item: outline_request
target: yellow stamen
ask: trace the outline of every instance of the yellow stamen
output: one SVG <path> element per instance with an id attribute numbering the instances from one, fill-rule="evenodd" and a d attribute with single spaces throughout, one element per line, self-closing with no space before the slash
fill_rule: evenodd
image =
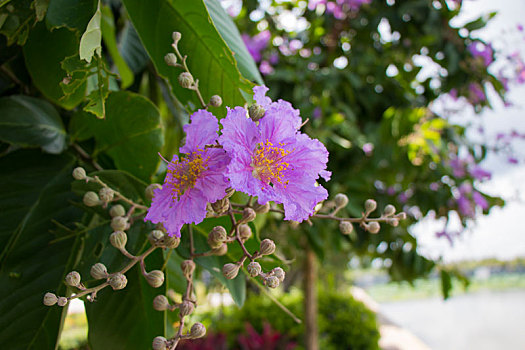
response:
<path id="1" fill-rule="evenodd" d="M 186 157 L 181 157 L 179 161 L 176 161 L 173 168 L 167 170 L 172 176 L 167 182 L 173 185 L 173 199 L 176 200 L 183 195 L 186 190 L 193 188 L 201 173 L 207 169 L 207 164 L 208 158 L 204 159 L 202 157 L 203 150 L 199 149 L 197 152 L 193 152 Z"/>
<path id="2" fill-rule="evenodd" d="M 283 182 L 282 175 L 289 167 L 291 165 L 282 159 L 292 152 L 281 147 L 275 146 L 268 140 L 266 142 L 258 144 L 253 156 L 251 165 L 253 170 L 252 174 L 257 178 L 264 182 L 272 185 L 276 183 L 282 183 L 285 188 L 288 181 Z M 283 146 L 285 145 L 279 142 L 279 146 Z"/>

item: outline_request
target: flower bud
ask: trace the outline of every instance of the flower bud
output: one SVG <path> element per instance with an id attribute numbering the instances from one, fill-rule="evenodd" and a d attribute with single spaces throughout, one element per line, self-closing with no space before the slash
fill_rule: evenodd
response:
<path id="1" fill-rule="evenodd" d="M 240 266 L 236 264 L 232 263 L 227 263 L 229 264 L 225 264 L 222 269 L 222 272 L 225 278 L 230 279 L 234 279 L 237 275 L 239 271 Z"/>
<path id="2" fill-rule="evenodd" d="M 184 88 L 186 88 L 188 89 L 192 87 L 194 83 L 194 80 L 192 75 L 188 72 L 184 72 L 179 75 L 178 80 L 179 84 Z"/>
<path id="3" fill-rule="evenodd" d="M 179 306 L 179 313 L 181 316 L 185 316 L 190 314 L 193 313 L 194 309 L 194 304 L 191 302 L 187 300 L 184 300 Z"/>
<path id="4" fill-rule="evenodd" d="M 118 249 L 120 249 L 124 248 L 127 242 L 127 236 L 125 232 L 121 231 L 116 231 L 111 234 L 109 239 L 112 246 Z"/>
<path id="5" fill-rule="evenodd" d="M 376 201 L 372 199 L 369 199 L 365 201 L 365 211 L 368 213 L 370 213 L 377 209 L 377 205 Z"/>
<path id="6" fill-rule="evenodd" d="M 282 283 L 283 282 L 285 278 L 285 274 L 284 270 L 280 267 L 277 267 L 272 270 L 274 276 L 278 278 L 280 283 Z"/>
<path id="7" fill-rule="evenodd" d="M 146 197 L 148 200 L 152 200 L 157 189 L 161 189 L 163 187 L 159 184 L 155 183 L 148 185 L 145 190 L 145 193 Z"/>
<path id="8" fill-rule="evenodd" d="M 101 203 L 97 193 L 96 193 L 92 191 L 89 191 L 84 194 L 83 201 L 84 204 L 89 207 L 93 207 L 98 205 Z"/>
<path id="9" fill-rule="evenodd" d="M 390 226 L 397 227 L 399 224 L 399 220 L 396 218 L 390 218 L 387 220 L 387 224 L 392 225 Z"/>
<path id="10" fill-rule="evenodd" d="M 337 208 L 342 208 L 346 206 L 348 204 L 349 200 L 347 196 L 348 195 L 342 194 L 344 193 L 340 193 L 335 196 L 334 201 Z"/>
<path id="11" fill-rule="evenodd" d="M 57 296 L 53 293 L 48 292 L 48 293 L 45 294 L 43 300 L 44 305 L 48 306 L 52 306 L 56 304 L 58 300 Z"/>
<path id="12" fill-rule="evenodd" d="M 208 236 L 208 240 L 207 241 L 210 246 L 212 249 L 219 248 L 227 238 L 227 233 L 223 226 L 215 226 L 210 232 Z"/>
<path id="13" fill-rule="evenodd" d="M 218 95 L 214 95 L 210 98 L 210 102 L 209 102 L 212 107 L 220 107 L 222 104 L 222 98 Z"/>
<path id="14" fill-rule="evenodd" d="M 266 285 L 271 288 L 276 288 L 278 287 L 280 283 L 279 279 L 275 276 L 268 276 L 270 277 L 266 277 L 265 280 Z"/>
<path id="15" fill-rule="evenodd" d="M 173 53 L 169 53 L 164 56 L 165 63 L 169 66 L 176 66 L 177 62 L 177 58 L 175 54 Z"/>
<path id="16" fill-rule="evenodd" d="M 241 224 L 250 222 L 254 220 L 256 216 L 256 215 L 255 211 L 251 208 L 244 208 L 242 217 L 239 221 Z"/>
<path id="17" fill-rule="evenodd" d="M 190 278 L 194 271 L 196 266 L 194 262 L 191 260 L 184 260 L 181 264 L 181 268 L 183 273 L 186 278 Z"/>
<path id="18" fill-rule="evenodd" d="M 165 237 L 165 233 L 160 230 L 153 230 L 149 233 L 148 238 L 149 242 L 153 245 L 159 244 Z"/>
<path id="19" fill-rule="evenodd" d="M 99 191 L 99 196 L 102 201 L 106 203 L 107 203 L 113 200 L 114 196 L 114 190 L 108 187 L 102 187 Z"/>
<path id="20" fill-rule="evenodd" d="M 161 286 L 164 282 L 164 274 L 162 271 L 158 270 L 153 270 L 145 275 L 145 277 L 147 281 L 153 288 L 157 288 Z"/>
<path id="21" fill-rule="evenodd" d="M 125 275 L 121 273 L 116 273 L 110 276 L 108 283 L 114 290 L 119 290 L 125 288 L 127 284 L 127 279 Z"/>
<path id="22" fill-rule="evenodd" d="M 264 117 L 265 113 L 265 109 L 261 106 L 257 104 L 253 104 L 248 108 L 248 112 L 249 116 L 253 121 L 257 121 Z"/>
<path id="23" fill-rule="evenodd" d="M 396 216 L 395 214 L 395 218 L 399 219 L 400 220 L 404 220 L 408 217 L 407 216 L 405 212 L 402 212 L 398 213 Z"/>
<path id="24" fill-rule="evenodd" d="M 117 217 L 113 217 L 110 225 L 113 230 L 116 231 L 123 231 L 127 229 L 128 227 L 128 220 L 126 217 L 122 216 L 115 216 Z"/>
<path id="25" fill-rule="evenodd" d="M 229 198 L 235 193 L 235 189 L 231 188 L 233 187 L 229 187 L 225 190 L 226 196 L 224 197 Z"/>
<path id="26" fill-rule="evenodd" d="M 158 336 L 154 338 L 152 344 L 152 349 L 155 350 L 166 350 L 167 348 L 167 339 L 161 336 Z"/>
<path id="27" fill-rule="evenodd" d="M 263 205 L 259 204 L 254 205 L 254 209 L 257 214 L 263 214 L 269 212 L 270 208 L 270 203 L 268 202 L 264 204 Z"/>
<path id="28" fill-rule="evenodd" d="M 346 221 L 341 221 L 339 224 L 339 228 L 342 234 L 348 235 L 349 234 L 353 231 L 353 226 L 350 222 Z"/>
<path id="29" fill-rule="evenodd" d="M 112 206 L 109 212 L 109 213 L 111 217 L 124 216 L 126 213 L 125 209 L 122 205 L 118 204 Z"/>
<path id="30" fill-rule="evenodd" d="M 81 279 L 81 277 L 79 273 L 75 271 L 71 271 L 66 275 L 65 280 L 66 284 L 70 286 L 75 287 L 79 286 Z"/>
<path id="31" fill-rule="evenodd" d="M 95 279 L 104 279 L 108 277 L 108 273 L 107 269 L 105 265 L 101 263 L 96 263 L 96 264 L 92 266 L 90 272 L 91 276 Z"/>
<path id="32" fill-rule="evenodd" d="M 59 297 L 57 301 L 57 305 L 61 307 L 65 306 L 68 302 L 68 299 L 65 297 Z"/>
<path id="33" fill-rule="evenodd" d="M 78 167 L 74 169 L 72 175 L 74 179 L 79 180 L 85 180 L 86 178 L 86 173 L 85 169 L 81 167 Z"/>
<path id="34" fill-rule="evenodd" d="M 211 203 L 211 206 L 213 210 L 217 215 L 221 215 L 227 212 L 229 208 L 230 204 L 229 199 L 227 198 L 222 198 L 224 199 L 220 199 L 213 203 Z"/>
<path id="35" fill-rule="evenodd" d="M 377 234 L 378 233 L 380 229 L 380 225 L 379 223 L 374 221 L 375 222 L 370 222 L 366 227 L 367 231 L 373 234 Z"/>
<path id="36" fill-rule="evenodd" d="M 173 43 L 176 45 L 180 40 L 182 35 L 180 34 L 182 33 L 175 31 L 177 32 L 173 32 L 172 35 Z"/>
<path id="37" fill-rule="evenodd" d="M 201 323 L 196 323 L 191 326 L 190 334 L 191 338 L 195 339 L 203 337 L 206 333 L 206 329 L 204 325 Z"/>
<path id="38" fill-rule="evenodd" d="M 260 244 L 260 249 L 259 251 L 261 255 L 269 255 L 274 253 L 276 248 L 275 244 L 272 240 L 268 239 L 264 239 Z"/>
<path id="39" fill-rule="evenodd" d="M 223 243 L 220 248 L 215 248 L 211 250 L 211 254 L 217 256 L 223 256 L 227 253 L 228 249 L 228 247 L 226 243 Z"/>
<path id="40" fill-rule="evenodd" d="M 173 249 L 178 247 L 180 243 L 180 237 L 165 235 L 164 237 L 163 244 L 166 248 Z"/>
<path id="41" fill-rule="evenodd" d="M 166 296 L 163 295 L 159 295 L 155 297 L 153 301 L 153 308 L 158 311 L 163 311 L 167 310 L 170 306 L 169 302 Z"/>
<path id="42" fill-rule="evenodd" d="M 384 210 L 383 215 L 387 217 L 395 214 L 396 209 L 393 205 L 389 204 L 384 208 Z"/>
<path id="43" fill-rule="evenodd" d="M 245 224 L 243 224 L 239 226 L 239 235 L 242 241 L 246 241 L 248 239 L 252 236 L 252 231 L 249 225 Z"/>
<path id="44" fill-rule="evenodd" d="M 262 270 L 261 266 L 258 262 L 252 261 L 254 262 L 250 262 L 247 266 L 247 270 L 249 274 L 251 277 L 255 277 L 259 275 L 260 274 Z"/>

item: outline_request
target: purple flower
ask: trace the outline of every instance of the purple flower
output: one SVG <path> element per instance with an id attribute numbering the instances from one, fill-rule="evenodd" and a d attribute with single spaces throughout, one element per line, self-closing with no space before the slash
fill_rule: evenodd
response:
<path id="1" fill-rule="evenodd" d="M 251 37 L 247 34 L 242 34 L 242 38 L 250 54 L 256 62 L 260 62 L 262 58 L 262 51 L 267 47 L 269 42 L 271 38 L 271 34 L 269 30 L 264 30 L 266 31 L 261 32 L 253 37 Z"/>
<path id="2" fill-rule="evenodd" d="M 453 175 L 456 177 L 462 177 L 466 176 L 465 161 L 461 160 L 458 158 L 454 158 L 450 160 L 449 164 L 452 169 Z"/>
<path id="3" fill-rule="evenodd" d="M 184 130 L 186 134 L 186 144 L 179 150 L 186 155 L 179 158 L 176 154 L 169 163 L 165 180 L 161 189 L 155 190 L 153 200 L 145 219 L 155 223 L 163 223 L 170 236 L 180 236 L 180 230 L 183 224 L 202 222 L 206 215 L 206 206 L 208 202 L 213 202 L 225 196 L 225 191 L 229 184 L 224 174 L 230 159 L 224 150 L 217 148 L 208 148 L 204 146 L 215 144 L 217 140 L 219 127 L 216 117 L 204 110 L 200 110 L 191 115 L 191 124 L 185 125 Z"/>
<path id="4" fill-rule="evenodd" d="M 478 104 L 486 100 L 486 97 L 482 88 L 479 84 L 475 83 L 471 83 L 469 86 L 469 101 L 473 104 Z"/>
<path id="5" fill-rule="evenodd" d="M 231 162 L 228 166 L 226 172 L 234 189 L 258 197 L 258 201 L 261 205 L 271 201 L 284 204 L 285 220 L 303 221 L 313 214 L 314 208 L 317 203 L 327 198 L 328 194 L 324 188 L 316 184 L 319 175 L 328 180 L 331 173 L 325 170 L 328 159 L 328 152 L 322 143 L 298 131 L 302 121 L 298 112 L 286 101 L 273 102 L 265 94 L 268 88 L 260 86 L 253 89 L 255 101 L 266 110 L 265 116 L 257 123 L 248 118 L 246 109 L 239 107 L 228 109 L 227 117 L 221 121 L 223 127 L 219 142 L 231 158 Z"/>
<path id="6" fill-rule="evenodd" d="M 508 159 L 508 163 L 513 164 L 518 164 L 518 159 L 514 157 L 509 157 Z"/>
<path id="7" fill-rule="evenodd" d="M 470 170 L 470 174 L 475 178 L 480 181 L 482 181 L 486 179 L 489 180 L 491 177 L 491 173 L 485 170 L 478 166 L 475 166 L 474 168 Z"/>
<path id="8" fill-rule="evenodd" d="M 489 205 L 487 201 L 484 196 L 480 193 L 476 191 L 475 190 L 472 194 L 472 198 L 475 204 L 482 208 L 484 210 L 488 209 L 489 207 Z"/>
<path id="9" fill-rule="evenodd" d="M 274 71 L 274 69 L 268 61 L 264 60 L 263 60 L 260 65 L 259 68 L 260 72 L 264 75 L 268 75 L 273 73 Z"/>
<path id="10" fill-rule="evenodd" d="M 363 143 L 362 149 L 366 156 L 371 156 L 373 152 L 374 148 L 374 145 L 371 143 L 365 143 L 364 145 Z"/>
<path id="11" fill-rule="evenodd" d="M 481 57 L 483 60 L 485 66 L 486 66 L 490 65 L 493 61 L 493 50 L 491 45 L 486 45 L 483 43 L 478 41 L 474 41 L 476 42 L 471 43 L 468 47 L 469 52 L 471 53 L 473 57 Z"/>

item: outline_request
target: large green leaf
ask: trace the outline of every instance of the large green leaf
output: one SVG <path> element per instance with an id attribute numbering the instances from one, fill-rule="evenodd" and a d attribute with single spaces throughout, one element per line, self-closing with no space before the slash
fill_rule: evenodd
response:
<path id="1" fill-rule="evenodd" d="M 46 16 L 46 21 L 50 27 L 54 28 L 59 27 L 65 27 L 76 30 L 80 34 L 84 32 L 88 23 L 94 14 L 97 7 L 97 0 L 50 0 L 48 10 Z"/>
<path id="2" fill-rule="evenodd" d="M 82 140 L 94 137 L 97 145 L 92 156 L 96 158 L 100 153 L 105 153 L 113 159 L 117 168 L 128 172 L 144 180 L 148 180 L 155 172 L 160 162 L 158 154 L 163 144 L 163 138 L 161 128 L 159 111 L 149 100 L 139 95 L 125 91 L 111 93 L 106 101 L 106 119 L 102 120 L 96 119 L 90 114 L 85 112 L 79 112 L 73 116 L 70 128 L 73 139 Z"/>
<path id="3" fill-rule="evenodd" d="M 34 98 L 25 96 L 11 96 L 9 97 L 0 98 L 0 140 L 25 147 L 41 147 L 45 152 L 57 154 L 63 151 L 66 146 L 66 133 L 59 115 L 53 106 L 44 100 Z"/>
<path id="4" fill-rule="evenodd" d="M 140 38 L 160 75 L 168 79 L 178 99 L 184 104 L 191 102 L 195 106 L 200 108 L 197 98 L 193 91 L 181 88 L 177 82 L 177 78 L 182 69 L 167 66 L 164 60 L 164 56 L 171 51 L 172 37 L 172 32 L 179 31 L 182 35 L 179 47 L 183 55 L 189 56 L 187 62 L 190 69 L 195 78 L 199 79 L 201 91 L 205 100 L 216 94 L 221 96 L 226 106 L 243 105 L 246 101 L 240 91 L 250 92 L 251 84 L 240 73 L 232 53 L 214 26 L 202 0 L 153 0 L 149 1 L 133 0 L 123 0 L 127 10 Z M 212 110 L 219 115 L 225 115 L 225 107 Z"/>
<path id="5" fill-rule="evenodd" d="M 71 174 L 74 162 L 73 158 L 65 155 L 57 156 L 47 155 L 35 150 L 21 150 L 0 159 L 0 248 L 0 343 L 4 349 L 55 349 L 58 341 L 59 333 L 66 308 L 43 306 L 42 300 L 45 293 L 51 291 L 61 295 L 67 294 L 63 278 L 71 268 L 76 257 L 78 240 L 73 238 L 56 241 L 57 235 L 51 231 L 57 228 L 52 219 L 66 225 L 78 219 L 80 211 L 68 203 L 74 196 L 70 190 Z"/>
<path id="6" fill-rule="evenodd" d="M 80 59 L 85 60 L 90 63 L 92 58 L 96 53 L 100 58 L 102 50 L 102 38 L 101 21 L 102 15 L 99 2 L 99 5 L 95 13 L 89 22 L 87 26 L 86 30 L 82 35 L 80 42 L 80 46 L 79 53 Z"/>

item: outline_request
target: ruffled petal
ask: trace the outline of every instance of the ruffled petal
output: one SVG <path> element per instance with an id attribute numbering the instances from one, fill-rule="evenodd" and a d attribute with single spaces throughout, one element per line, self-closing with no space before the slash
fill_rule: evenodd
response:
<path id="1" fill-rule="evenodd" d="M 225 176 L 226 168 L 230 161 L 230 158 L 223 149 L 211 148 L 205 151 L 202 157 L 208 159 L 207 164 L 207 168 L 200 176 L 195 185 L 195 189 L 199 189 L 205 196 L 208 202 L 214 202 L 224 197 L 226 194 L 225 190 L 229 186 L 229 182 Z"/>
<path id="2" fill-rule="evenodd" d="M 266 109 L 272 102 L 270 98 L 265 96 L 267 91 L 269 90 L 266 86 L 262 85 L 264 86 L 255 86 L 253 89 L 255 102 L 261 106 Z"/>
<path id="3" fill-rule="evenodd" d="M 323 144 L 319 141 L 315 139 L 311 139 L 307 134 L 298 133 L 295 138 L 294 142 L 289 142 L 283 147 L 290 152 L 283 160 L 290 164 L 290 168 L 285 172 L 284 177 L 288 181 L 293 182 L 297 176 L 307 178 L 313 181 L 317 180 L 320 175 L 325 179 L 330 178 L 331 173 L 326 170 L 326 165 L 328 161 L 328 152 Z"/>
<path id="4" fill-rule="evenodd" d="M 169 184 L 164 184 L 162 188 L 154 190 L 154 196 L 150 207 L 144 220 L 144 221 L 148 220 L 154 223 L 158 223 L 164 221 L 166 210 L 170 206 L 172 199 L 172 195 L 171 188 Z"/>
<path id="5" fill-rule="evenodd" d="M 168 210 L 164 225 L 169 235 L 172 236 L 180 237 L 180 230 L 184 224 L 194 223 L 198 224 L 203 221 L 206 215 L 206 210 L 207 200 L 201 191 L 196 189 L 191 189 L 181 196 L 178 201 L 174 203 L 170 209 Z"/>
<path id="6" fill-rule="evenodd" d="M 320 201 L 325 200 L 328 196 L 328 192 L 321 186 L 315 186 L 315 182 L 306 181 L 304 182 L 290 182 L 285 188 L 280 186 L 275 188 L 278 196 L 278 197 L 275 201 L 283 204 L 285 213 L 285 220 L 292 220 L 300 222 L 305 220 L 313 214 L 315 207 Z"/>
<path id="7" fill-rule="evenodd" d="M 184 126 L 183 128 L 186 135 L 186 141 L 184 146 L 180 148 L 180 152 L 188 154 L 200 148 L 203 149 L 206 144 L 214 144 L 218 137 L 217 133 L 219 129 L 217 118 L 211 113 L 205 110 L 197 110 L 191 117 L 191 123 Z"/>
<path id="8" fill-rule="evenodd" d="M 279 102 L 275 102 L 270 105 L 266 111 L 265 116 L 260 121 L 261 138 L 264 140 L 269 140 L 275 144 L 281 142 L 288 138 L 293 137 L 297 132 L 301 124 L 301 119 L 299 115 L 299 111 L 294 109 L 288 102 L 280 100 Z"/>
<path id="9" fill-rule="evenodd" d="M 222 134 L 219 138 L 219 142 L 227 153 L 232 157 L 243 157 L 243 159 L 251 158 L 251 155 L 254 148 L 259 139 L 259 133 L 257 129 L 257 125 L 252 120 L 248 118 L 246 110 L 241 107 L 236 107 L 233 109 L 228 109 L 227 116 L 220 122 L 223 125 Z"/>

